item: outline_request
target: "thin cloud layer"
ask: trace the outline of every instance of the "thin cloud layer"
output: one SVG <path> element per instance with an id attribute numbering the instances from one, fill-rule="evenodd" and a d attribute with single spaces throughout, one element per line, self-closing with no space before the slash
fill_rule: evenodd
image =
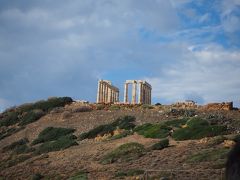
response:
<path id="1" fill-rule="evenodd" d="M 236 39 L 239 35 L 239 0 L 209 2 L 202 0 L 197 2 L 190 0 L 177 1 L 173 0 L 128 0 L 116 1 L 108 0 L 56 1 L 30 1 L 24 0 L 20 2 L 16 0 L 10 1 L 1 1 L 0 12 L 0 102 L 0 109 L 30 101 L 38 100 L 52 96 L 71 96 L 78 99 L 84 99 L 95 101 L 97 79 L 101 78 L 111 80 L 123 90 L 123 83 L 125 79 L 138 79 L 145 78 L 153 84 L 153 93 L 155 101 L 171 102 L 176 100 L 190 98 L 197 99 L 202 103 L 213 101 L 233 100 L 237 102 L 239 98 L 237 90 L 239 86 L 238 78 L 239 60 L 239 43 Z"/>

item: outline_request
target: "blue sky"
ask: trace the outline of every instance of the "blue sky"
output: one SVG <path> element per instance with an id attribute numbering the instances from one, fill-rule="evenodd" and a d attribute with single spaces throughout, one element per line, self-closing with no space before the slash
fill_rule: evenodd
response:
<path id="1" fill-rule="evenodd" d="M 15 105 L 47 98 L 51 96 L 70 96 L 76 99 L 82 99 L 94 102 L 96 98 L 97 80 L 102 79 L 110 80 L 119 87 L 122 95 L 124 82 L 127 79 L 143 79 L 149 81 L 153 88 L 153 101 L 167 104 L 188 99 L 192 99 L 202 104 L 212 102 L 234 101 L 235 107 L 240 105 L 240 14 L 240 0 L 115 0 L 50 0 L 10 0 L 0 0 L 0 110 Z"/>

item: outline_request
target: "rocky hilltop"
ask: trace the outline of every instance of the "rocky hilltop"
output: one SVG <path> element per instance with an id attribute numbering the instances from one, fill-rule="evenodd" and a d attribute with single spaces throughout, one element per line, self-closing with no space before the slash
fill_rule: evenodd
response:
<path id="1" fill-rule="evenodd" d="M 239 137 L 240 125 L 240 110 L 229 108 L 216 108 L 217 104 L 211 105 L 207 108 L 195 107 L 181 107 L 161 105 L 146 105 L 88 104 L 73 102 L 71 98 L 64 97 L 62 98 L 51 98 L 47 100 L 26 104 L 7 110 L 0 115 L 0 179 L 160 179 L 164 177 L 172 179 L 219 179 L 224 176 L 224 170 L 227 154 Z"/>

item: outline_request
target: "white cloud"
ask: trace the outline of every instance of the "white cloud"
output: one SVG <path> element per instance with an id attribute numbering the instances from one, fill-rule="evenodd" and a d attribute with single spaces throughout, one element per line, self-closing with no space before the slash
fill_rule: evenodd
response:
<path id="1" fill-rule="evenodd" d="M 168 69 L 166 69 L 164 73 L 158 76 L 146 78 L 153 86 L 153 95 L 161 100 L 162 99 L 169 102 L 173 102 L 187 99 L 190 93 L 192 98 L 194 94 L 197 96 L 197 102 L 201 97 L 202 103 L 220 101 L 233 101 L 237 102 L 240 98 L 239 90 L 240 84 L 237 77 L 239 77 L 240 75 L 239 69 L 240 65 L 240 52 L 236 51 L 229 51 L 222 48 L 216 45 L 210 45 L 210 46 L 198 51 L 191 51 L 192 48 L 190 48 L 189 52 L 183 56 L 180 54 L 176 55 L 181 63 Z"/>

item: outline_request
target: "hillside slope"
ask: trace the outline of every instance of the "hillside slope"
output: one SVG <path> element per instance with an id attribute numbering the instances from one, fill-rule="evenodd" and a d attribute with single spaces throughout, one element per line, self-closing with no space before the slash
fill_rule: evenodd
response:
<path id="1" fill-rule="evenodd" d="M 31 178 L 56 179 L 80 178 L 85 179 L 136 179 L 146 177 L 158 179 L 161 177 L 177 177 L 180 179 L 191 179 L 194 177 L 205 179 L 218 179 L 224 171 L 224 164 L 229 148 L 224 148 L 224 140 L 231 142 L 239 131 L 240 127 L 240 115 L 239 111 L 213 111 L 187 110 L 173 110 L 167 106 L 140 106 L 94 105 L 96 104 L 85 105 L 78 103 L 69 103 L 63 107 L 54 108 L 48 111 L 39 119 L 31 123 L 25 125 L 22 129 L 15 133 L 0 140 L 1 155 L 0 158 L 0 176 L 3 179 L 33 179 Z M 197 117 L 207 121 L 209 127 L 222 126 L 226 129 L 222 131 L 218 130 L 210 133 L 202 132 L 195 134 L 191 137 L 183 137 L 187 140 L 175 140 L 178 138 L 175 132 L 187 130 L 187 127 L 192 132 L 189 121 Z M 56 138 L 57 133 L 50 135 L 52 139 L 48 140 L 46 138 L 39 143 L 34 144 L 33 141 L 40 137 L 40 135 L 48 127 L 62 127 L 54 131 L 61 132 L 62 128 L 69 129 L 75 129 L 72 136 L 66 135 Z M 129 132 L 125 135 L 111 138 L 120 127 L 113 127 L 114 122 L 121 117 L 124 122 L 126 116 L 135 117 L 134 123 L 135 128 L 128 130 L 119 130 L 118 135 L 124 132 Z M 130 146 L 133 141 L 145 146 L 136 153 L 134 149 L 129 149 L 122 154 L 118 148 L 125 144 Z M 81 139 L 80 135 L 102 125 L 110 125 L 108 128 L 113 128 L 111 131 L 102 127 L 94 131 L 97 137 Z M 150 137 L 154 136 L 158 133 L 167 132 L 164 138 L 152 138 L 146 137 L 145 129 L 140 126 L 151 122 Z M 169 146 L 160 150 L 153 150 L 152 145 L 165 138 L 169 139 Z M 102 163 L 109 154 L 114 157 L 107 163 Z M 1 131 L 17 126 L 17 124 L 6 127 L 2 127 Z M 67 141 L 75 142 L 66 146 L 61 145 Z M 142 128 L 142 132 L 136 130 L 136 127 Z M 71 138 L 64 141 L 60 138 Z M 185 123 L 179 125 L 180 120 Z M 107 132 L 99 135 L 103 130 Z M 160 123 L 165 123 L 164 128 Z M 166 122 L 170 122 L 166 128 Z M 25 138 L 26 142 L 20 141 Z M 126 154 L 129 154 L 126 160 Z"/>

